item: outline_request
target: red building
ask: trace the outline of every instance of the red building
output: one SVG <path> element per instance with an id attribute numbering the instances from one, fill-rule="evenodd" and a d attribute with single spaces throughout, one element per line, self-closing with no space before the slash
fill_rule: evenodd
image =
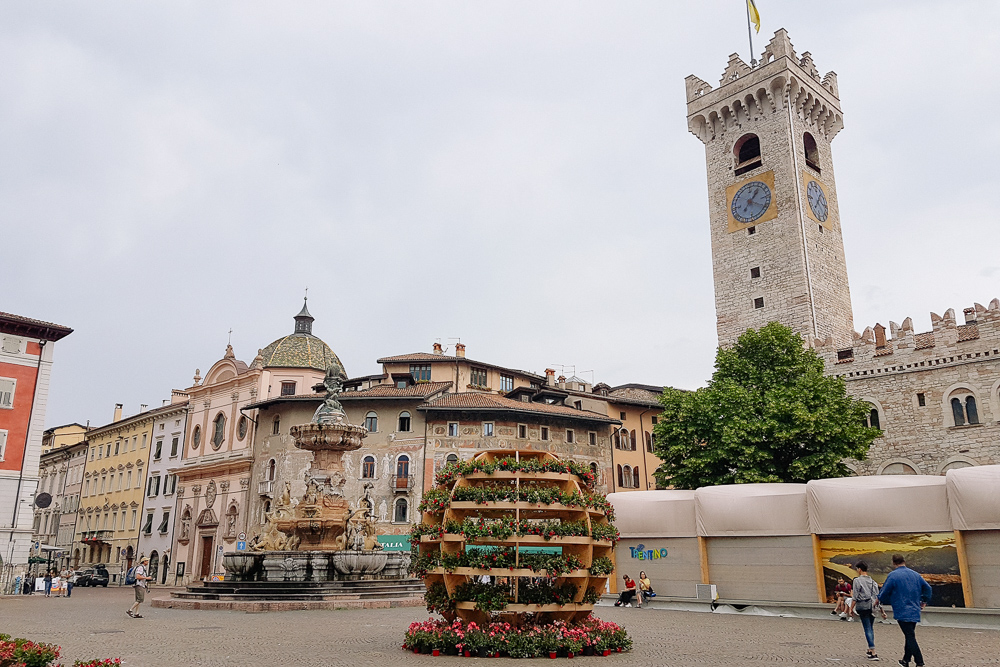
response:
<path id="1" fill-rule="evenodd" d="M 3 566 L 0 591 L 8 592 L 14 578 L 27 563 L 30 553 L 33 515 L 32 506 L 38 482 L 38 472 L 53 353 L 54 343 L 73 332 L 70 328 L 21 316 L 0 312 L 0 532 L 3 547 L 0 556 Z"/>

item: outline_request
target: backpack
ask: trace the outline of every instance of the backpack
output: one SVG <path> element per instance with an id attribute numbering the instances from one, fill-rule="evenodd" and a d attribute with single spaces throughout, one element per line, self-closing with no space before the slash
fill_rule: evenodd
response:
<path id="1" fill-rule="evenodd" d="M 863 581 L 860 576 L 855 579 L 852 591 L 856 609 L 861 610 L 868 610 L 872 609 L 874 603 L 878 592 L 878 585 L 871 577 Z"/>
<path id="2" fill-rule="evenodd" d="M 136 585 L 137 581 L 135 573 L 136 569 L 139 566 L 134 566 L 128 570 L 127 574 L 125 578 L 125 585 Z"/>

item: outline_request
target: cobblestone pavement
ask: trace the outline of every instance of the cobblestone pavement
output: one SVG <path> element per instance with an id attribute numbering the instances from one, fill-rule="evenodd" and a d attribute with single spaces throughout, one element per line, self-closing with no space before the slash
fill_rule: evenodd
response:
<path id="1" fill-rule="evenodd" d="M 254 613 L 142 608 L 143 619 L 129 619 L 124 612 L 132 600 L 131 590 L 110 587 L 106 589 L 76 589 L 70 600 L 38 596 L 0 598 L 0 631 L 62 645 L 64 662 L 96 657 L 121 657 L 128 667 L 318 665 L 447 665 L 468 659 L 414 655 L 400 649 L 402 635 L 409 623 L 428 616 L 422 608 Z M 635 651 L 606 658 L 578 658 L 607 665 L 733 665 L 778 663 L 800 665 L 863 665 L 864 640 L 860 623 L 601 607 L 597 615 L 626 625 L 635 640 Z M 918 629 L 918 637 L 928 666 L 1000 665 L 1000 632 L 929 627 Z M 902 636 L 895 624 L 876 626 L 876 642 L 884 664 L 893 664 L 901 656 Z M 537 661 L 495 659 L 490 664 L 527 665 Z"/>

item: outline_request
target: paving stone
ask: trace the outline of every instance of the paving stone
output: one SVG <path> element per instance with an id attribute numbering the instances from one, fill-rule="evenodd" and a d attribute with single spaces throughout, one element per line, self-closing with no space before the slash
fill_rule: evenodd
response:
<path id="1" fill-rule="evenodd" d="M 225 610 L 189 610 L 142 607 L 143 619 L 131 619 L 124 614 L 133 599 L 130 589 L 110 587 L 106 589 L 76 589 L 70 599 L 33 596 L 0 598 L 0 631 L 62 645 L 64 664 L 92 657 L 121 657 L 128 667 L 167 667 L 192 665 L 209 667 L 309 665 L 443 665 L 462 662 L 462 658 L 435 658 L 401 651 L 401 640 L 408 623 L 428 617 L 422 608 L 381 608 L 250 613 Z M 861 665 L 865 646 L 861 624 L 835 621 L 601 607 L 597 615 L 625 625 L 635 639 L 635 651 L 606 658 L 586 658 L 586 664 L 672 666 L 768 664 L 813 665 Z M 928 665 L 941 666 L 1000 665 L 1000 631 L 921 627 L 917 634 Z M 892 664 L 901 656 L 902 636 L 896 625 L 877 625 L 876 642 L 884 664 Z M 533 664 L 529 661 L 497 659 L 489 664 Z"/>

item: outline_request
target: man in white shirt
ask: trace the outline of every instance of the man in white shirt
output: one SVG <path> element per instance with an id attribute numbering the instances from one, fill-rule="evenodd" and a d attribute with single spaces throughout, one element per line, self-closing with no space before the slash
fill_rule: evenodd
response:
<path id="1" fill-rule="evenodd" d="M 138 612 L 140 604 L 144 601 L 147 585 L 147 581 L 151 579 L 147 573 L 147 568 L 149 561 L 149 557 L 143 557 L 139 565 L 135 567 L 134 572 L 135 582 L 133 586 L 135 593 L 135 603 L 126 612 L 131 618 L 144 618 Z"/>

